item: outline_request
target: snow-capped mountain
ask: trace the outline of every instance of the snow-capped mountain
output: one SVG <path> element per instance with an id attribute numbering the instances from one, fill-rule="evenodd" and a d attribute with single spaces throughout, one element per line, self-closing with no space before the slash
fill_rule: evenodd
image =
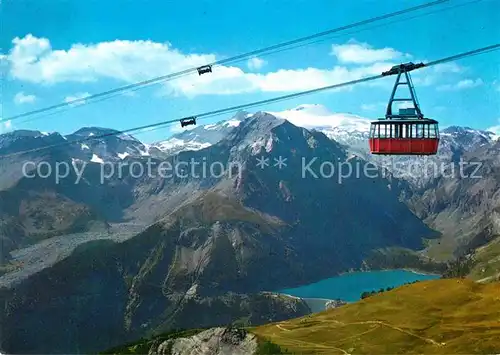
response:
<path id="1" fill-rule="evenodd" d="M 43 146 L 60 144 L 64 142 L 65 138 L 58 133 L 49 133 L 37 131 L 25 130 L 18 130 L 6 133 L 0 135 L 0 154 L 5 155 L 16 153 L 22 151 L 37 149 Z"/>
<path id="2" fill-rule="evenodd" d="M 123 134 L 116 130 L 97 127 L 85 127 L 65 137 L 68 142 L 76 142 L 72 145 L 73 151 L 73 157 L 80 160 L 101 163 L 105 161 L 118 161 L 130 157 L 149 156 L 148 149 L 146 145 L 130 135 Z M 98 136 L 103 138 L 95 139 L 91 138 Z M 79 143 L 83 140 L 87 140 L 83 143 Z"/>
<path id="3" fill-rule="evenodd" d="M 440 131 L 440 137 L 444 140 L 451 143 L 462 146 L 467 150 L 490 143 L 496 140 L 496 135 L 492 132 L 483 130 L 479 130 L 468 127 L 454 126 L 450 126 L 445 128 Z"/>
<path id="4" fill-rule="evenodd" d="M 214 124 L 198 125 L 193 128 L 187 127 L 181 132 L 173 135 L 173 136 L 166 140 L 155 143 L 150 146 L 150 151 L 152 154 L 160 152 L 164 153 L 166 155 L 171 155 L 183 151 L 189 150 L 194 151 L 206 148 L 218 142 L 225 137 L 246 118 L 253 115 L 247 112 L 241 111 L 229 120 L 220 121 Z"/>
<path id="5" fill-rule="evenodd" d="M 366 158 L 368 151 L 368 146 L 367 142 L 370 128 L 370 120 L 359 116 L 348 113 L 331 113 L 325 106 L 316 104 L 303 104 L 293 109 L 279 112 L 268 112 L 278 118 L 286 119 L 293 124 L 307 129 L 319 131 L 323 133 L 328 137 L 343 145 L 352 153 Z"/>
<path id="6" fill-rule="evenodd" d="M 491 132 L 464 127 L 452 126 L 441 130 L 441 138 L 439 150 L 437 156 L 423 157 L 395 156 L 374 156 L 369 153 L 368 140 L 370 125 L 370 119 L 347 113 L 332 113 L 325 106 L 312 104 L 304 104 L 292 109 L 278 112 L 264 111 L 253 115 L 246 113 L 241 113 L 228 121 L 222 121 L 212 125 L 199 126 L 192 130 L 183 132 L 158 145 L 164 144 L 163 150 L 171 154 L 186 150 L 198 150 L 214 144 L 227 136 L 231 131 L 230 127 L 245 119 L 249 119 L 266 114 L 267 119 L 286 120 L 297 126 L 324 133 L 328 137 L 343 145 L 351 155 L 355 155 L 370 161 L 391 171 L 395 176 L 403 178 L 417 185 L 421 186 L 426 184 L 436 177 L 435 170 L 438 166 L 438 173 L 459 162 L 465 153 L 482 146 L 492 144 L 496 136 Z M 263 141 L 262 138 L 249 143 L 257 150 L 263 147 L 267 150 L 271 149 L 272 140 Z"/>
<path id="7" fill-rule="evenodd" d="M 47 152 L 44 148 L 52 145 L 56 150 L 60 145 L 65 152 L 74 160 L 79 161 L 102 163 L 106 161 L 120 161 L 128 157 L 134 157 L 149 156 L 148 150 L 148 146 L 144 144 L 130 135 L 122 134 L 117 130 L 95 127 L 84 127 L 71 134 L 64 136 L 56 132 L 49 133 L 37 131 L 23 130 L 15 131 L 0 135 L 0 155 L 10 155 L 25 152 L 32 155 L 37 154 L 42 155 Z M 99 136 L 101 138 L 91 138 Z"/>
<path id="8" fill-rule="evenodd" d="M 453 126 L 441 130 L 441 139 L 438 155 L 429 157 L 409 157 L 405 156 L 393 157 L 370 155 L 367 143 L 370 125 L 370 119 L 347 113 L 332 113 L 323 105 L 304 104 L 292 109 L 278 112 L 264 111 L 253 114 L 242 111 L 229 119 L 210 124 L 188 127 L 166 140 L 151 144 L 145 144 L 130 135 L 121 134 L 116 130 L 94 127 L 83 128 L 65 137 L 57 133 L 47 133 L 36 131 L 17 131 L 0 135 L 0 155 L 61 143 L 65 141 L 75 141 L 68 149 L 73 159 L 98 163 L 109 161 L 119 161 L 129 158 L 138 158 L 146 156 L 162 158 L 184 151 L 196 151 L 207 148 L 228 137 L 243 121 L 266 115 L 265 122 L 286 120 L 297 126 L 320 132 L 344 146 L 349 153 L 383 166 L 396 175 L 420 185 L 431 181 L 433 176 L 430 172 L 437 165 L 443 167 L 458 163 L 465 153 L 492 143 L 496 137 L 492 132 L 465 127 Z M 271 144 L 261 137 L 249 143 L 256 150 Z M 103 135 L 107 136 L 99 139 L 92 139 L 84 143 L 76 142 L 84 139 Z"/>

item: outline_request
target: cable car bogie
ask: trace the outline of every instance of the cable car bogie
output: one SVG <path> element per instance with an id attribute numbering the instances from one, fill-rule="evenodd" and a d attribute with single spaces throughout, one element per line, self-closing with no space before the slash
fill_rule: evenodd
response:
<path id="1" fill-rule="evenodd" d="M 180 120 L 181 126 L 181 127 L 185 127 L 191 125 L 196 125 L 196 117 L 187 117 L 189 118 L 184 118 Z"/>
<path id="2" fill-rule="evenodd" d="M 197 69 L 199 76 L 206 73 L 212 73 L 212 69 L 211 65 L 206 65 L 198 68 Z"/>
<path id="3" fill-rule="evenodd" d="M 382 74 L 383 76 L 394 75 L 398 74 L 403 71 L 407 72 L 412 70 L 421 68 L 425 66 L 425 64 L 421 62 L 421 63 L 414 64 L 413 62 L 408 62 L 410 63 L 406 63 L 394 66 L 388 71 L 383 72 Z"/>

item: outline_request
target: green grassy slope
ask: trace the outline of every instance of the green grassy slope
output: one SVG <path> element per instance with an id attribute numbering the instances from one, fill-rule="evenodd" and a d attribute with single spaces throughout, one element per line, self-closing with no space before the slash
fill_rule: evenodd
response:
<path id="1" fill-rule="evenodd" d="M 477 249 L 474 254 L 474 264 L 469 273 L 468 277 L 474 280 L 483 282 L 498 281 L 500 277 L 500 238 L 497 238 L 489 243 Z"/>
<path id="2" fill-rule="evenodd" d="M 295 353 L 312 354 L 437 354 L 483 354 L 500 353 L 500 283 L 479 284 L 469 280 L 457 279 L 441 279 L 408 285 L 335 309 L 285 322 L 270 324 L 252 329 L 255 334 Z"/>

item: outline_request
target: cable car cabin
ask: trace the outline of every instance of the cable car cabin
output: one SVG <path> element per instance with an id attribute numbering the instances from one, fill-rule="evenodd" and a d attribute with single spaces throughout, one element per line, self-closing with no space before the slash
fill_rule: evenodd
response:
<path id="1" fill-rule="evenodd" d="M 409 71 L 426 66 L 422 63 L 415 64 L 411 62 L 394 66 L 388 71 L 381 73 L 385 76 L 390 75 L 397 75 L 396 80 L 387 107 L 385 117 L 371 123 L 369 139 L 369 146 L 372 154 L 385 155 L 434 155 L 438 152 L 439 138 L 438 121 L 426 118 L 420 109 Z M 411 102 L 411 107 L 404 108 L 400 108 L 398 113 L 393 113 L 392 104 L 397 101 L 402 102 Z M 403 85 L 407 86 L 410 97 L 395 98 L 397 90 Z"/>
<path id="2" fill-rule="evenodd" d="M 188 126 L 191 125 L 196 125 L 196 118 L 194 117 L 188 117 L 190 118 L 185 118 L 180 120 L 181 126 L 182 127 Z"/>
<path id="3" fill-rule="evenodd" d="M 207 65 L 197 68 L 198 74 L 201 75 L 207 73 L 212 73 L 212 67 L 210 65 Z"/>
<path id="4" fill-rule="evenodd" d="M 423 118 L 421 119 L 401 119 L 389 120 L 384 118 L 377 121 L 371 122 L 371 126 L 369 138 L 369 146 L 372 154 L 385 155 L 436 155 L 439 143 L 439 134 L 438 123 L 436 120 Z"/>

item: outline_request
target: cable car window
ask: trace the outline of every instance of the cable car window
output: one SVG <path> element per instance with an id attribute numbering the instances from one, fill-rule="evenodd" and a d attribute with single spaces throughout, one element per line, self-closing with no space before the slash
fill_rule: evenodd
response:
<path id="1" fill-rule="evenodd" d="M 435 135 L 435 128 L 433 124 L 430 124 L 429 127 L 429 138 L 433 138 L 437 137 Z"/>
<path id="2" fill-rule="evenodd" d="M 423 124 L 417 124 L 417 137 L 419 138 L 423 138 Z"/>

